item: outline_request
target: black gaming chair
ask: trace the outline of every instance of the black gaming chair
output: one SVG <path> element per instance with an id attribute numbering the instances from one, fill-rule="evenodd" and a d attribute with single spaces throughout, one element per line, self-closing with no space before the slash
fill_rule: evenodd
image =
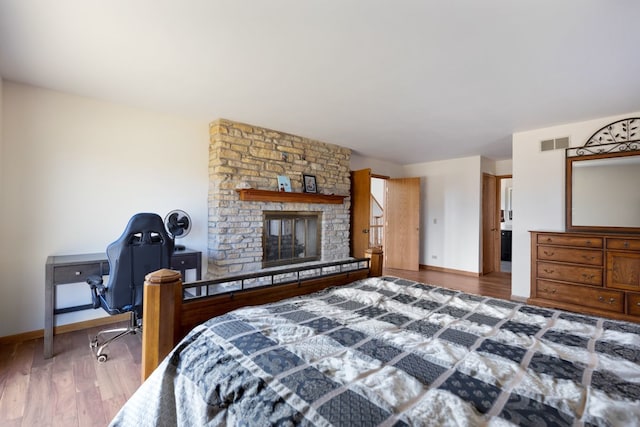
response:
<path id="1" fill-rule="evenodd" d="M 174 242 L 167 233 L 162 218 L 155 213 L 138 213 L 131 218 L 120 238 L 107 247 L 107 256 L 110 269 L 108 283 L 104 285 L 102 276 L 91 276 L 86 280 L 92 291 L 93 307 L 97 309 L 101 307 L 111 315 L 121 314 L 127 312 L 131 313 L 130 323 L 128 327 L 101 331 L 91 341 L 91 347 L 97 349 L 96 354 L 98 361 L 103 362 L 107 360 L 107 355 L 102 352 L 113 341 L 128 334 L 134 334 L 141 331 L 143 288 L 145 277 L 148 273 L 164 268 L 169 268 L 172 254 L 174 249 Z M 98 342 L 101 334 L 116 334 L 102 342 Z"/>

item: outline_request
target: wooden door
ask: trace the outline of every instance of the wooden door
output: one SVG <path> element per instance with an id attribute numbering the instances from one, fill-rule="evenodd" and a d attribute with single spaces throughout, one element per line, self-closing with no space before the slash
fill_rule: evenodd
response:
<path id="1" fill-rule="evenodd" d="M 499 271 L 500 256 L 499 252 L 500 248 L 500 231 L 498 225 L 497 206 L 496 177 L 488 174 L 483 174 L 482 187 L 482 274 L 487 274 L 495 271 Z"/>
<path id="2" fill-rule="evenodd" d="M 384 259 L 386 268 L 390 268 L 419 271 L 420 217 L 420 178 L 403 178 L 401 179 L 390 179 L 386 180 L 385 200 L 384 204 L 385 214 L 385 236 Z"/>
<path id="3" fill-rule="evenodd" d="M 365 250 L 369 248 L 369 233 L 371 201 L 371 172 L 370 168 L 351 172 L 351 230 L 350 234 L 351 248 L 351 256 L 361 258 L 365 256 Z"/>

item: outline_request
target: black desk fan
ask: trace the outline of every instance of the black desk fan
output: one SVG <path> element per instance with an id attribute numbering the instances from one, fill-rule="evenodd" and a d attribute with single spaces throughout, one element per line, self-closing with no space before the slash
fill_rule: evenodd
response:
<path id="1" fill-rule="evenodd" d="M 174 244 L 176 238 L 183 238 L 191 231 L 191 220 L 188 214 L 182 210 L 177 209 L 169 212 L 164 220 L 165 228 L 174 240 Z M 184 250 L 186 246 L 182 245 L 174 245 L 174 250 Z"/>

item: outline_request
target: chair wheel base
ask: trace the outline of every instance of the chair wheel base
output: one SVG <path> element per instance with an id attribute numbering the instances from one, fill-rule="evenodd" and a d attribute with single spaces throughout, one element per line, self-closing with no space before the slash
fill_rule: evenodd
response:
<path id="1" fill-rule="evenodd" d="M 130 314 L 130 322 L 128 326 L 124 327 L 99 331 L 96 336 L 90 337 L 89 341 L 89 345 L 97 360 L 102 363 L 107 361 L 108 356 L 103 352 L 106 350 L 110 343 L 123 337 L 130 334 L 135 334 L 141 332 L 141 326 L 138 325 L 139 321 L 135 312 L 133 310 Z"/>

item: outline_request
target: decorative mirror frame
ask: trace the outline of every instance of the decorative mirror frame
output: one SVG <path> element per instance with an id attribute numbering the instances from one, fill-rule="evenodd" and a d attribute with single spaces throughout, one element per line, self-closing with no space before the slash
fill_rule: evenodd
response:
<path id="1" fill-rule="evenodd" d="M 583 146 L 566 148 L 565 189 L 565 225 L 567 231 L 587 231 L 640 233 L 640 227 L 623 227 L 602 225 L 590 226 L 573 226 L 572 221 L 572 188 L 573 166 L 575 161 L 632 156 L 640 155 L 640 117 L 634 117 L 620 120 L 606 125 L 594 133 Z"/>

